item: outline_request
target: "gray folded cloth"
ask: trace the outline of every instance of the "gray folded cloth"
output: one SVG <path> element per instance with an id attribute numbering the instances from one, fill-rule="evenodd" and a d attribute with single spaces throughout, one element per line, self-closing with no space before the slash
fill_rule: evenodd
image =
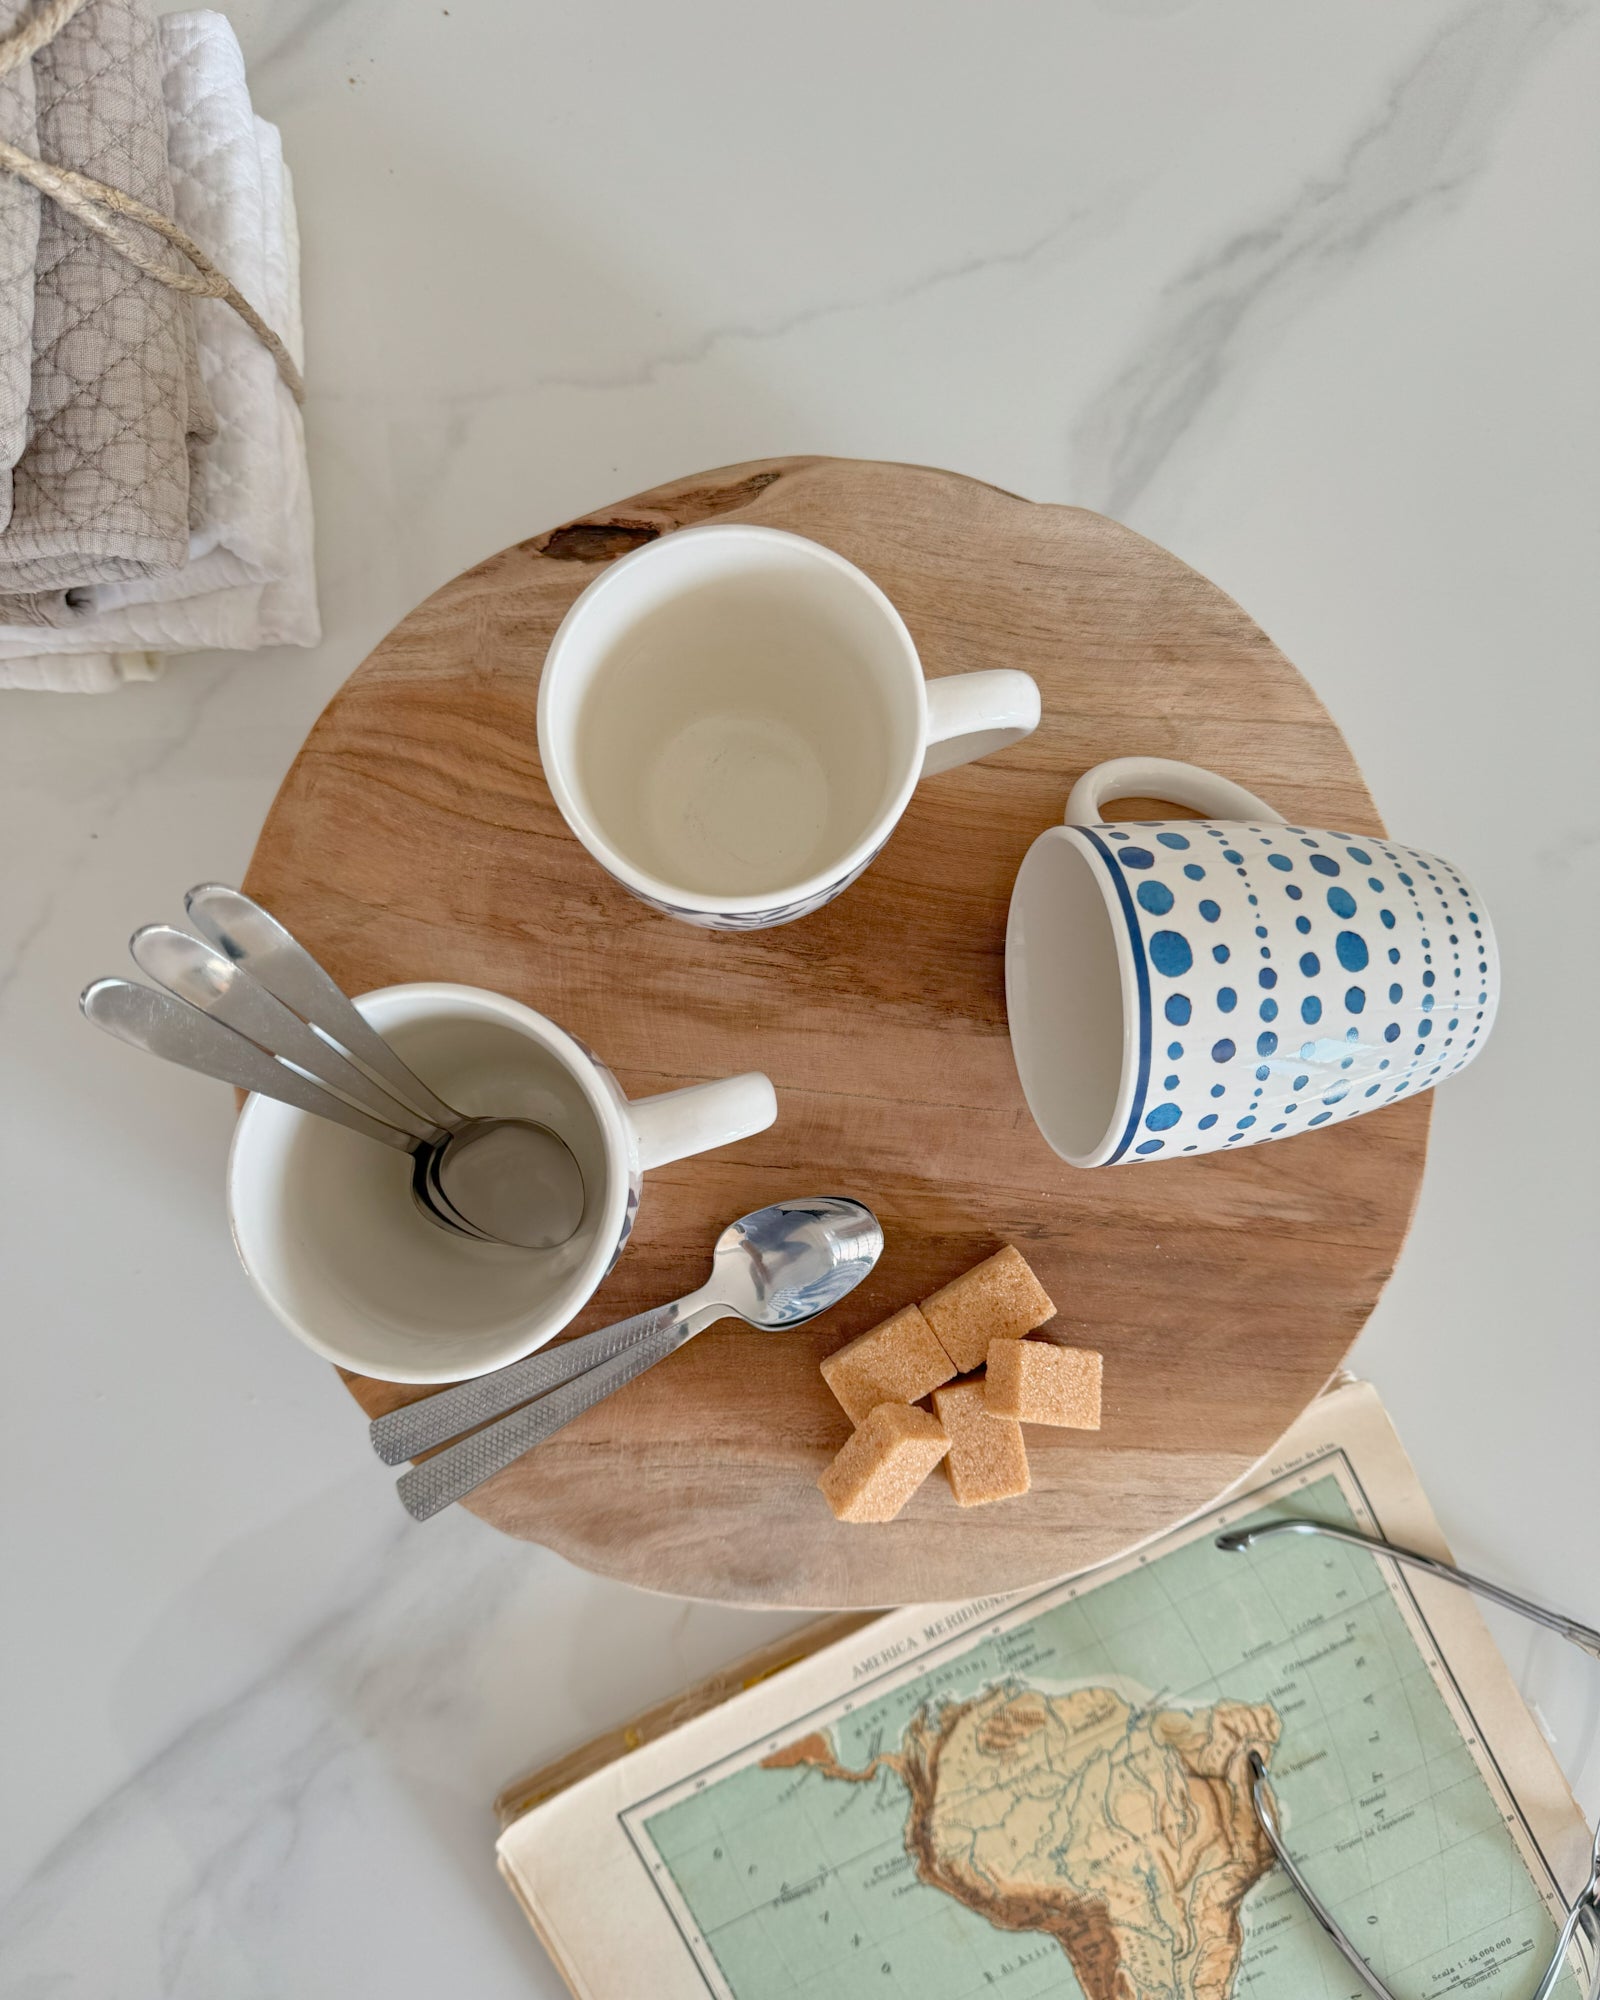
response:
<path id="1" fill-rule="evenodd" d="M 215 428 L 198 370 L 191 299 L 146 277 L 104 241 L 48 200 L 39 215 L 33 303 L 29 439 L 12 472 L 12 509 L 0 545 L 0 622 L 54 622 L 60 603 L 29 604 L 30 594 L 61 592 L 76 586 L 170 573 L 186 560 L 191 520 L 191 453 Z M 172 212 L 159 41 L 145 0 L 92 0 L 32 62 L 38 156 L 124 190 L 167 215 Z"/>
<path id="2" fill-rule="evenodd" d="M 5 528 L 12 512 L 12 473 L 27 441 L 27 420 L 32 367 L 32 338 L 36 257 L 41 196 L 25 182 L 9 174 L 0 174 L 0 532 Z M 26 64 L 0 79 L 0 137 L 36 157 L 38 152 L 33 67 Z M 31 9 L 31 0 L 0 0 L 0 39 L 9 35 Z"/>

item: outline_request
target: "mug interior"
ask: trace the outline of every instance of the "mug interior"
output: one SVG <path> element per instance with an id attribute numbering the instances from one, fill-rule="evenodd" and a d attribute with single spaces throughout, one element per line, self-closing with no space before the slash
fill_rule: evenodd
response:
<path id="1" fill-rule="evenodd" d="M 411 1157 L 273 1100 L 250 1097 L 238 1121 L 229 1166 L 229 1208 L 236 1244 L 247 1271 L 280 1318 L 327 1359 L 372 1377 L 407 1382 L 447 1381 L 484 1372 L 528 1353 L 564 1326 L 600 1282 L 618 1241 L 628 1189 L 608 1139 L 604 1083 L 592 1070 L 567 1067 L 561 1032 L 517 1003 L 464 987 L 400 987 L 365 996 L 358 1004 L 410 1066 L 448 1102 L 465 1113 L 528 1117 L 552 1127 L 572 1149 L 583 1175 L 587 1201 L 578 1233 L 548 1252 L 483 1243 L 447 1232 L 416 1211 L 410 1192 Z"/>
<path id="2" fill-rule="evenodd" d="M 1112 920 L 1104 877 L 1062 827 L 1039 836 L 1024 859 L 1014 889 L 1007 935 L 1006 986 L 1009 1026 L 1018 1073 L 1031 1114 L 1052 1149 L 1075 1166 L 1097 1165 L 1109 1152 L 1125 1116 L 1128 1020 L 1118 931 Z"/>
<path id="3" fill-rule="evenodd" d="M 768 529 L 712 528 L 679 532 L 625 560 L 591 589 L 555 642 L 545 672 L 559 679 L 544 712 L 551 728 L 545 764 L 559 768 L 574 829 L 645 892 L 667 901 L 755 903 L 801 897 L 861 860 L 904 805 L 917 776 L 924 722 L 920 666 L 899 615 L 867 577 L 821 546 Z"/>

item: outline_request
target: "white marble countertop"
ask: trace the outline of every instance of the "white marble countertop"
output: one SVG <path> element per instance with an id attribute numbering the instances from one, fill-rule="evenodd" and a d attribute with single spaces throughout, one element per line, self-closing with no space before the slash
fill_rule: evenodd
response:
<path id="1" fill-rule="evenodd" d="M 314 654 L 197 661 L 110 698 L 0 696 L 0 1038 L 6 1054 L 5 1763 L 0 1992 L 113 2000 L 556 1995 L 560 1985 L 493 1871 L 488 1803 L 502 1781 L 794 1621 L 683 1604 L 600 1582 L 460 1516 L 410 1527 L 329 1372 L 274 1325 L 235 1265 L 220 1210 L 228 1095 L 118 1050 L 78 1020 L 74 995 L 197 878 L 238 878 L 275 785 L 323 701 L 397 616 L 473 558 L 668 476 L 771 453 L 816 451 L 941 463 L 1034 497 L 1101 507 L 1170 546 L 1237 596 L 1312 679 L 1349 735 L 1392 827 L 1468 867 L 1494 910 L 1508 968 L 1502 1021 L 1482 1062 L 1443 1092 L 1414 1236 L 1361 1345 L 1461 1559 L 1595 1620 L 1600 1421 L 1593 1301 L 1593 1029 L 1597 933 L 1595 183 L 1600 11 L 1564 0 L 1315 7 L 1298 0 L 964 0 L 556 7 L 517 0 L 236 0 L 260 110 L 281 124 L 300 195 L 325 642 Z M 1591 1815 L 1600 1807 L 1600 1681 L 1554 1640 L 1511 1626 L 1508 1651 Z"/>

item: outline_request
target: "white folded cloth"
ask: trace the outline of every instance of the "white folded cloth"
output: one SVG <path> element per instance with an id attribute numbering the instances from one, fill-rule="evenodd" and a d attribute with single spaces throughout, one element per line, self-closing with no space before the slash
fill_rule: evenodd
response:
<path id="1" fill-rule="evenodd" d="M 199 457 L 200 501 L 187 564 L 171 577 L 96 585 L 84 592 L 69 624 L 0 626 L 0 686 L 99 692 L 153 674 L 152 657 L 182 651 L 315 644 L 320 634 L 315 598 L 311 503 L 301 415 L 267 351 L 231 309 L 218 300 L 195 301 L 201 372 L 216 411 L 217 435 Z M 210 11 L 168 16 L 160 22 L 175 219 L 212 257 L 302 361 L 298 221 L 278 131 L 253 115 L 239 44 L 225 16 Z"/>
<path id="2" fill-rule="evenodd" d="M 158 679 L 164 667 L 164 657 L 156 652 L 96 652 L 0 659 L 0 689 L 61 693 L 107 693 L 129 681 Z"/>

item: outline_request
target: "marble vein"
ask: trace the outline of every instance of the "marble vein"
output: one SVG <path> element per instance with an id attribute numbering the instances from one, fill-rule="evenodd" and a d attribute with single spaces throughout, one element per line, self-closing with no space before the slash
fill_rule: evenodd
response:
<path id="1" fill-rule="evenodd" d="M 274 0 L 270 15 L 250 37 L 247 50 L 251 74 L 258 92 L 280 72 L 287 72 L 287 81 L 293 86 L 302 85 L 310 70 L 310 60 L 335 24 L 351 27 L 348 17 L 358 11 L 351 0 Z"/>
<path id="2" fill-rule="evenodd" d="M 543 390 L 605 391 L 654 386 L 669 370 L 696 367 L 725 345 L 771 343 L 816 325 L 868 312 L 892 310 L 1002 270 L 1025 270 L 1046 262 L 1086 225 L 1101 227 L 1115 220 L 1125 199 L 1101 191 L 1093 204 L 1070 209 L 1047 228 L 1019 245 L 961 256 L 891 287 L 863 292 L 860 296 L 827 301 L 766 319 L 711 326 L 689 339 L 615 370 L 584 370 L 536 374 L 526 386 Z M 453 399 L 466 404 L 504 394 L 505 390 L 472 389 Z"/>
<path id="3" fill-rule="evenodd" d="M 23 920 L 0 967 L 0 1004 L 26 967 L 32 948 L 49 929 L 50 922 L 93 857 L 88 836 L 105 831 L 115 820 L 119 811 L 164 771 L 180 763 L 214 706 L 226 707 L 228 691 L 240 672 L 252 670 L 249 656 L 217 655 L 218 664 L 201 680 L 197 675 L 173 732 L 159 739 L 145 757 L 132 756 L 117 768 L 114 782 L 101 794 L 81 830 L 83 837 L 73 853 L 61 857 L 50 880 L 40 883 L 33 914 Z M 64 698 L 47 694 L 33 696 L 10 694 L 5 699 L 47 703 Z M 124 690 L 110 695 L 69 699 L 122 700 L 130 698 Z"/>
<path id="4" fill-rule="evenodd" d="M 363 1875 L 369 1862 L 355 1829 L 390 1799 L 402 1825 L 455 1849 L 474 1844 L 481 1924 L 531 1970 L 539 1955 L 493 1874 L 491 1799 L 498 1785 L 540 1754 L 543 1719 L 553 1707 L 591 1709 L 574 1676 L 605 1686 L 605 1665 L 533 1638 L 595 1586 L 457 1510 L 423 1531 L 401 1520 L 370 1544 L 332 1611 L 307 1627 L 233 1695 L 202 1711 L 68 1829 L 0 1907 L 0 1954 L 7 1996 L 104 1989 L 71 1985 L 85 1971 L 71 1944 L 78 1925 L 117 1906 L 139 1911 L 139 1933 L 114 1998 L 157 1992 L 169 2000 L 210 2000 L 283 1991 L 258 1969 L 281 1961 L 284 1936 L 325 1893 L 329 1866 Z M 759 1641 L 725 1635 L 738 1613 L 652 1598 L 636 1650 L 648 1676 L 643 1693 L 622 1693 L 616 1713 L 695 1679 L 708 1665 L 690 1634 L 697 1620 L 725 1629 L 711 1642 L 714 1659 Z M 496 1747 L 485 1678 L 510 1650 L 522 1663 L 514 1709 L 515 1748 Z M 230 1588 L 228 1561 L 149 1643 L 164 1654 L 184 1620 Z M 598 1693 L 592 1728 L 615 1719 L 616 1690 Z M 274 1561 L 277 1537 L 242 1560 Z M 387 1850 L 405 1876 L 408 1841 Z"/>
<path id="5" fill-rule="evenodd" d="M 1382 108 L 1327 173 L 1307 182 L 1287 201 L 1188 266 L 1165 288 L 1131 358 L 1070 427 L 1070 452 L 1075 498 L 1126 520 L 1175 454 L 1192 440 L 1202 418 L 1251 372 L 1285 325 L 1338 285 L 1375 246 L 1450 210 L 1488 162 L 1502 114 L 1530 68 L 1557 36 L 1593 10 L 1587 1 L 1481 0 L 1430 38 L 1394 86 Z"/>
<path id="6" fill-rule="evenodd" d="M 436 1732 L 459 1744 L 470 1736 L 471 1679 L 459 1671 L 463 1631 L 487 1632 L 504 1619 L 528 1581 L 528 1552 L 463 1517 L 448 1519 L 442 1537 L 401 1526 L 371 1557 L 370 1575 L 326 1618 L 233 1698 L 196 1717 L 164 1748 L 102 1799 L 43 1858 L 0 1911 L 0 1954 L 11 1978 L 41 1982 L 7 1990 L 46 1991 L 71 1961 L 68 1940 L 76 1914 L 131 1893 L 148 1908 L 154 1888 L 141 1855 L 155 1827 L 163 1827 L 183 1858 L 164 1869 L 153 1926 L 162 1995 L 211 1995 L 222 1970 L 270 1958 L 274 1928 L 293 1906 L 307 1828 L 333 1820 L 374 1750 L 402 1762 Z"/>
<path id="7" fill-rule="evenodd" d="M 713 325 L 671 345 L 641 355 L 616 368 L 539 371 L 510 380 L 497 377 L 454 388 L 429 387 L 417 400 L 440 410 L 466 413 L 547 391 L 609 392 L 658 386 L 671 371 L 695 368 L 726 347 L 770 344 L 816 326 L 872 312 L 887 312 L 997 272 L 1034 270 L 1047 266 L 1080 231 L 1112 224 L 1132 197 L 1132 192 L 1099 195 L 1093 204 L 1068 210 L 1045 229 L 1018 245 L 958 257 L 892 286 L 810 305 L 763 319 Z M 365 388 L 358 385 L 323 391 L 320 400 L 333 405 L 386 404 L 394 392 L 381 385 Z M 459 444 L 461 433 L 451 432 L 451 444 Z"/>

